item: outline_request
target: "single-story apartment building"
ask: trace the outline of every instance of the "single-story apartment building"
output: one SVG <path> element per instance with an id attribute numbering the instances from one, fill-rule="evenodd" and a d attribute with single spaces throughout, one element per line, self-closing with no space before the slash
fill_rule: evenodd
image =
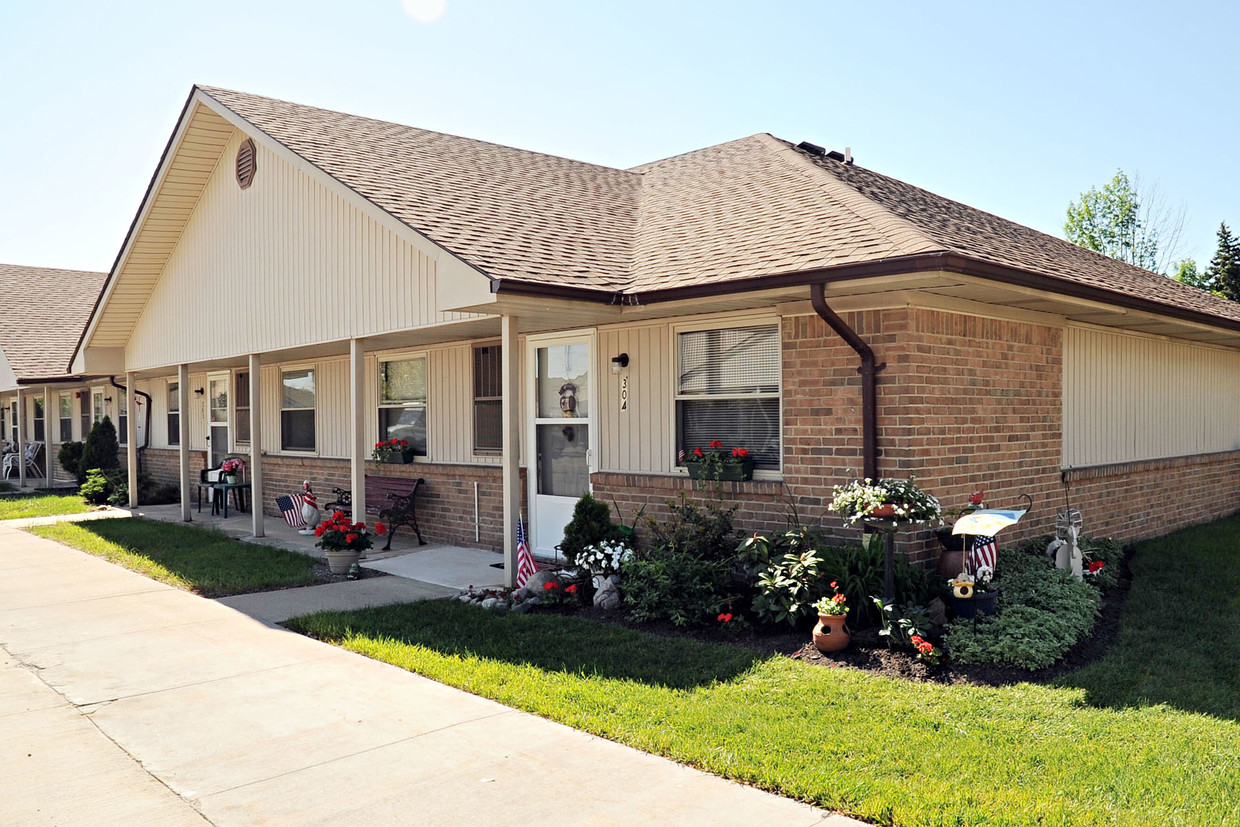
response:
<path id="1" fill-rule="evenodd" d="M 742 530 L 779 530 L 794 507 L 801 521 L 843 528 L 825 509 L 833 485 L 861 475 L 913 476 L 951 509 L 982 488 L 991 504 L 1014 504 L 1028 492 L 1036 508 L 1010 537 L 1047 531 L 1065 503 L 1084 511 L 1087 532 L 1133 538 L 1213 518 L 1240 509 L 1240 306 L 866 169 L 845 154 L 760 134 L 621 170 L 222 89 L 194 87 L 74 353 L 72 373 L 109 376 L 152 397 L 151 417 L 127 418 L 129 462 L 170 481 L 180 480 L 185 519 L 199 469 L 240 454 L 255 490 L 254 531 L 260 535 L 275 498 L 310 479 L 320 493 L 340 485 L 371 507 L 423 477 L 419 519 L 427 539 L 505 550 L 511 565 L 518 512 L 524 508 L 534 553 L 551 558 L 577 498 L 587 491 L 617 504 L 627 520 L 690 487 L 679 452 L 716 440 L 749 450 L 758 462 L 754 480 L 723 484 Z M 417 453 L 412 463 L 379 465 L 368 460 L 376 440 L 407 438 Z M 901 540 L 915 554 L 928 550 L 928 531 Z"/>
<path id="2" fill-rule="evenodd" d="M 32 463 L 12 461 L 8 481 L 24 487 L 36 480 L 41 486 L 76 485 L 76 479 L 59 467 L 57 456 L 61 443 L 83 440 L 95 421 L 106 415 L 127 425 L 128 401 L 123 388 L 112 387 L 108 376 L 70 374 L 66 370 L 107 273 L 0 264 L 0 284 L 11 305 L 0 324 L 0 444 L 20 457 L 31 456 Z"/>

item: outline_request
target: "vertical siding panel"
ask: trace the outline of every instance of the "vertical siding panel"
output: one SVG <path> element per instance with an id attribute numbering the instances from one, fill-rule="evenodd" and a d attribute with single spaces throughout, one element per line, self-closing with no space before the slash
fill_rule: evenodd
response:
<path id="1" fill-rule="evenodd" d="M 264 365 L 261 369 L 262 401 L 262 448 L 271 453 L 279 452 L 281 444 L 281 417 L 282 391 L 279 366 L 274 365 Z"/>

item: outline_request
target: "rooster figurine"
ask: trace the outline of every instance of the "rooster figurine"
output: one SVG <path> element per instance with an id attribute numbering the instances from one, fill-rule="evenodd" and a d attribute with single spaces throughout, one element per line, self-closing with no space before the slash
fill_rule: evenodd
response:
<path id="1" fill-rule="evenodd" d="M 306 525 L 304 529 L 297 532 L 302 535 L 313 535 L 320 520 L 320 514 L 317 504 L 317 499 L 313 492 L 309 480 L 304 480 L 303 485 L 303 503 L 301 507 L 301 515 Z"/>

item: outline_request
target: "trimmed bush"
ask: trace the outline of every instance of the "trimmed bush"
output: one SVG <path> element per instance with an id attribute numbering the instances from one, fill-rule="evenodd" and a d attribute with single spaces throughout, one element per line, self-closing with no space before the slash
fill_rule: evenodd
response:
<path id="1" fill-rule="evenodd" d="M 85 441 L 80 462 L 80 467 L 83 478 L 92 470 L 97 469 L 105 471 L 119 468 L 119 445 L 115 428 L 109 417 L 105 416 L 95 423 Z"/>
<path id="2" fill-rule="evenodd" d="M 83 442 L 74 441 L 63 443 L 58 452 L 57 459 L 62 468 L 68 473 L 74 476 L 80 486 L 85 481 L 86 475 L 81 463 L 85 446 Z"/>
<path id="3" fill-rule="evenodd" d="M 624 539 L 626 534 L 621 527 L 612 523 L 610 506 L 587 493 L 580 498 L 574 507 L 573 518 L 565 528 L 564 535 L 559 547 L 569 567 L 576 566 L 577 556 L 587 547 L 605 541 Z"/>

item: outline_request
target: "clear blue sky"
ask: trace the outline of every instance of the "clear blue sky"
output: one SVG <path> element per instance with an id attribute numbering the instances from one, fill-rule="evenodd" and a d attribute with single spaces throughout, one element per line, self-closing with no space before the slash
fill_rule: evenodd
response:
<path id="1" fill-rule="evenodd" d="M 1240 11 L 1235 4 L 1100 3 L 752 2 L 443 0 L 442 16 L 421 23 L 396 0 L 201 0 L 197 3 L 0 0 L 0 262 L 109 270 L 192 84 L 217 85 L 623 168 L 761 131 L 836 148 L 851 147 L 859 164 L 1058 236 L 1067 203 L 1120 168 L 1155 183 L 1166 198 L 1187 208 L 1182 251 L 1204 264 L 1213 253 L 1218 222 L 1240 225 L 1240 119 L 1238 105 Z M 440 0 L 407 0 L 431 8 Z"/>

